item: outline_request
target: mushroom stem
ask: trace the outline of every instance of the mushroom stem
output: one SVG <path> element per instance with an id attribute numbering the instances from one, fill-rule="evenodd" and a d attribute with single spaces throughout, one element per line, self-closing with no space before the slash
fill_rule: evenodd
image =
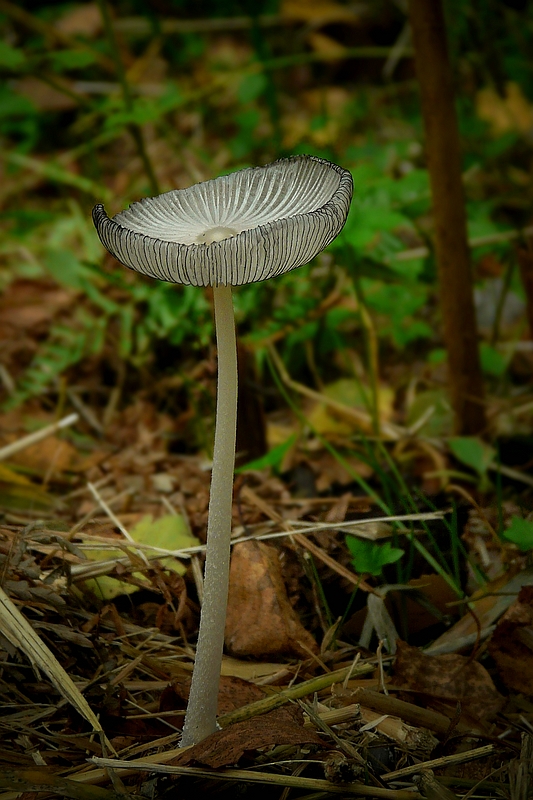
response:
<path id="1" fill-rule="evenodd" d="M 204 594 L 192 681 L 181 746 L 186 746 L 197 743 L 216 730 L 216 715 L 228 594 L 233 484 L 235 457 L 237 403 L 237 358 L 235 328 L 231 285 L 213 287 L 215 323 L 218 357 L 218 380 L 215 434 L 207 532 L 207 541 L 204 577 Z"/>

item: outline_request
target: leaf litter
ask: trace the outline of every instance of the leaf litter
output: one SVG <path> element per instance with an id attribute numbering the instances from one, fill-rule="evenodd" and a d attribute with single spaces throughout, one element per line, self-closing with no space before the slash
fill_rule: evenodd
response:
<path id="1" fill-rule="evenodd" d="M 511 729 L 503 710 L 507 702 L 475 655 L 430 656 L 400 641 L 394 658 L 379 649 L 377 654 L 343 641 L 341 626 L 317 635 L 325 621 L 316 596 L 301 589 L 306 553 L 321 553 L 316 563 L 323 578 L 344 580 L 346 596 L 358 583 L 368 594 L 377 591 L 367 581 L 343 579 L 351 561 L 327 556 L 338 551 L 339 528 L 350 525 L 350 508 L 360 508 L 360 499 L 346 492 L 333 507 L 312 497 L 300 502 L 291 498 L 280 479 L 252 471 L 234 509 L 235 533 L 272 536 L 272 523 L 281 525 L 285 537 L 268 544 L 255 537 L 234 545 L 226 646 L 237 659 L 225 657 L 219 697 L 222 730 L 192 749 L 176 750 L 188 694 L 194 651 L 189 642 L 194 635 L 199 606 L 190 561 L 200 553 L 210 478 L 199 458 L 171 456 L 161 441 L 166 424 L 157 421 L 148 405 L 130 411 L 129 448 L 113 447 L 84 471 L 73 471 L 72 460 L 63 460 L 51 485 L 66 487 L 68 475 L 77 475 L 78 489 L 71 484 L 47 517 L 22 519 L 20 511 L 7 512 L 1 531 L 1 556 L 6 594 L 2 608 L 3 759 L 11 771 L 14 758 L 20 769 L 8 787 L 42 792 L 44 783 L 60 796 L 91 797 L 91 789 L 108 784 L 107 769 L 115 763 L 118 783 L 103 796 L 116 796 L 116 785 L 136 794 L 148 769 L 164 771 L 170 781 L 199 780 L 198 766 L 214 769 L 213 778 L 234 780 L 234 771 L 256 780 L 259 767 L 282 785 L 322 788 L 325 779 L 351 793 L 364 794 L 369 768 L 375 796 L 402 797 L 394 782 L 436 768 L 438 786 L 448 779 L 468 787 L 469 773 L 463 765 L 460 777 L 450 777 L 445 766 L 481 757 L 490 769 L 519 757 L 508 743 L 497 745 L 497 736 Z M 509 608 L 497 626 L 491 650 L 500 675 L 505 658 L 528 658 L 528 596 L 524 588 L 516 601 L 507 594 Z M 309 776 L 294 784 L 284 765 L 306 763 Z M 365 536 L 390 536 L 390 529 L 367 524 Z M 528 693 L 518 667 L 512 689 Z M 99 594 L 91 581 L 114 580 Z M 22 621 L 15 636 L 7 613 Z M 531 712 L 524 699 L 519 716 L 526 720 Z M 82 484 L 88 478 L 98 488 L 93 495 Z M 403 777 L 401 764 L 418 764 Z M 35 457 L 34 475 L 46 467 Z M 280 765 L 271 774 L 262 764 Z M 310 551 L 293 540 L 312 543 Z"/>

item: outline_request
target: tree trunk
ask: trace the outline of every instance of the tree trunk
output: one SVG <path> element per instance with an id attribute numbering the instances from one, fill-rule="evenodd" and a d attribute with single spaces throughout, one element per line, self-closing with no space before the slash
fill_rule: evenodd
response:
<path id="1" fill-rule="evenodd" d="M 452 74 L 447 52 L 446 33 L 442 0 L 410 0 L 410 15 L 417 73 L 420 87 L 426 142 L 426 150 L 432 195 L 435 230 L 435 249 L 440 287 L 440 298 L 444 338 L 448 356 L 449 383 L 457 433 L 471 435 L 480 433 L 486 424 L 483 400 L 483 384 L 479 358 L 470 257 L 467 236 L 465 207 L 461 171 L 460 144 L 453 90 Z"/>

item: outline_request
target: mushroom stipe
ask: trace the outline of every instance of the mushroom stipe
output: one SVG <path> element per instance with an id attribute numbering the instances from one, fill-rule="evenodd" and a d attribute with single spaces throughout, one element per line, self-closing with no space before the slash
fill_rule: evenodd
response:
<path id="1" fill-rule="evenodd" d="M 191 688 L 181 744 L 185 746 L 197 743 L 216 730 L 216 714 L 228 590 L 237 403 L 237 361 L 232 286 L 269 279 L 307 263 L 333 241 L 345 225 L 353 190 L 352 174 L 333 163 L 313 156 L 294 156 L 265 166 L 245 169 L 228 175 L 137 202 L 110 219 L 101 204 L 94 207 L 93 218 L 99 237 L 108 251 L 129 268 L 157 279 L 177 283 L 213 287 L 214 307 L 218 360 L 217 406 L 208 522 L 203 601 Z"/>

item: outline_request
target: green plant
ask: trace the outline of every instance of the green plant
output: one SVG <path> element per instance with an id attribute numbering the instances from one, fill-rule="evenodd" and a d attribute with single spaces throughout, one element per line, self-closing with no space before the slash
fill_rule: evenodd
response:
<path id="1" fill-rule="evenodd" d="M 354 568 L 359 574 L 363 574 L 367 573 L 374 576 L 379 576 L 382 572 L 385 566 L 395 563 L 404 556 L 405 550 L 393 546 L 390 541 L 382 544 L 364 539 L 360 539 L 355 536 L 347 536 L 345 541 L 352 556 L 352 561 Z"/>
<path id="2" fill-rule="evenodd" d="M 533 549 L 533 521 L 514 516 L 511 521 L 508 527 L 503 533 L 503 538 L 508 541 L 516 545 L 521 551 L 526 552 Z"/>

